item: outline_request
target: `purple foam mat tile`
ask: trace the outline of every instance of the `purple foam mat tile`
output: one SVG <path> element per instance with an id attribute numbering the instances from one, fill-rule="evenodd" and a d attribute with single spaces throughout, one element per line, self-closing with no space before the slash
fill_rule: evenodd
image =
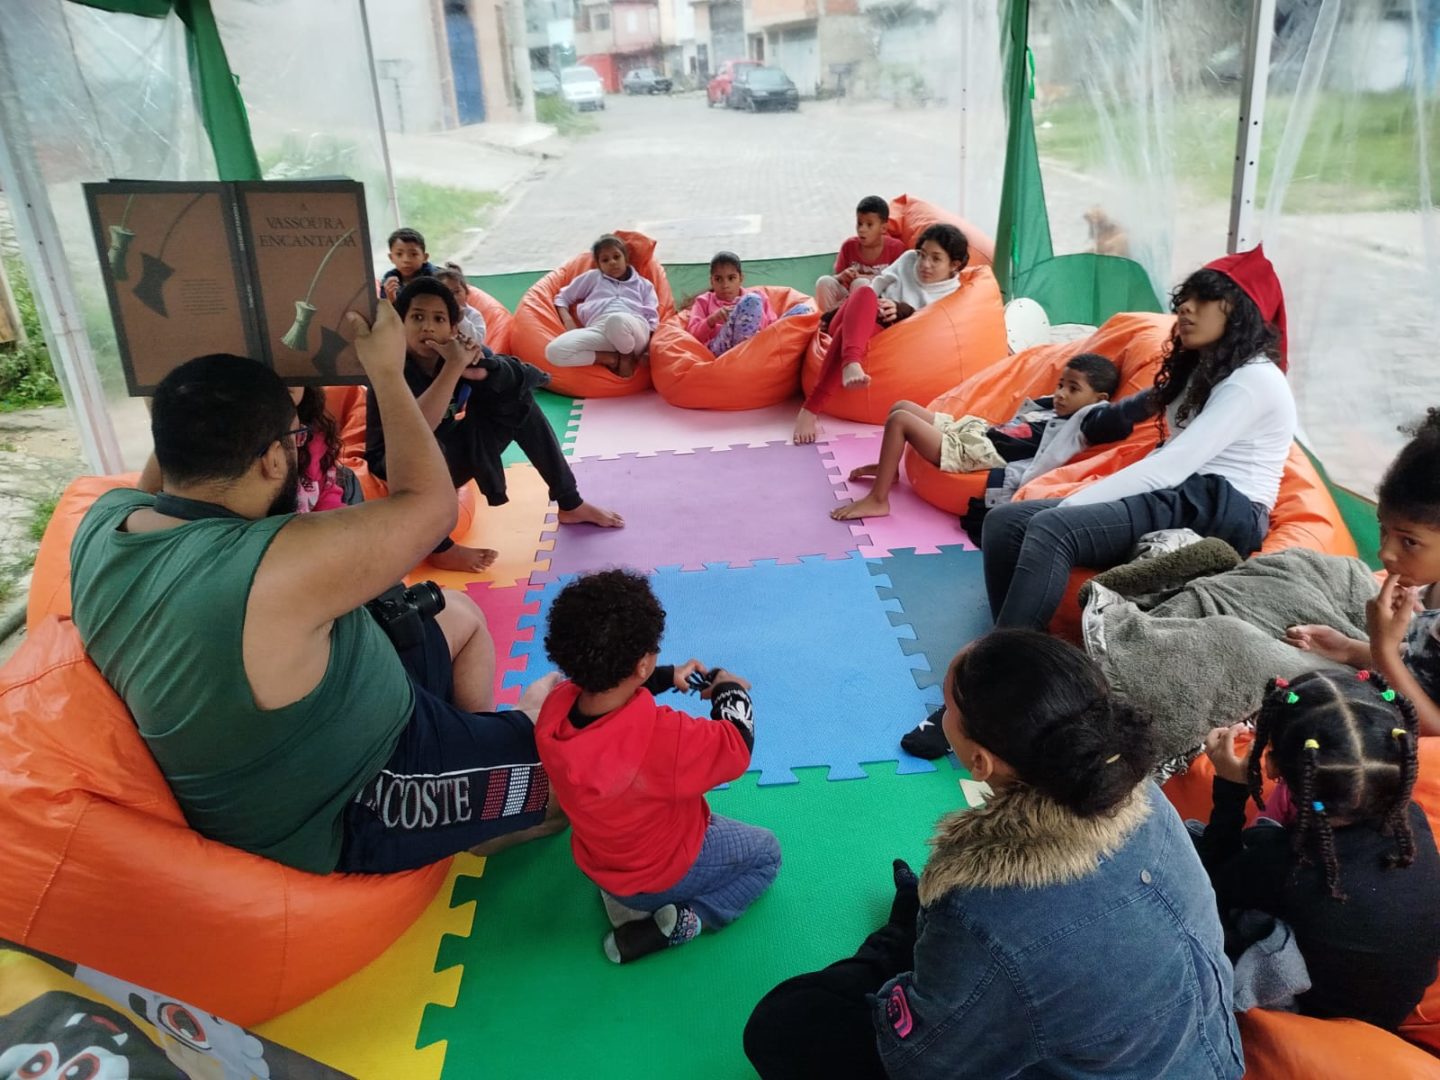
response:
<path id="1" fill-rule="evenodd" d="M 737 447 L 722 452 L 698 448 L 694 453 L 577 460 L 572 465 L 585 499 L 613 508 L 626 518 L 626 528 L 556 527 L 548 568 L 534 573 L 532 581 L 540 584 L 561 575 L 617 565 L 649 571 L 671 564 L 695 571 L 718 561 L 740 566 L 767 559 L 790 564 L 808 555 L 843 559 L 858 551 L 867 538 L 854 536 L 849 525 L 828 517 L 835 504 L 831 483 L 817 447 L 774 443 L 759 448 Z"/>
<path id="2" fill-rule="evenodd" d="M 860 553 L 868 558 L 883 557 L 896 549 L 911 549 L 918 554 L 935 554 L 942 545 L 975 549 L 954 515 L 932 506 L 919 497 L 902 478 L 890 489 L 890 515 L 849 521 L 861 539 Z M 821 455 L 828 468 L 835 498 L 842 502 L 857 499 L 870 492 L 871 483 L 867 480 L 849 481 L 849 474 L 856 467 L 878 462 L 881 439 L 878 435 L 839 438 L 820 446 Z"/>

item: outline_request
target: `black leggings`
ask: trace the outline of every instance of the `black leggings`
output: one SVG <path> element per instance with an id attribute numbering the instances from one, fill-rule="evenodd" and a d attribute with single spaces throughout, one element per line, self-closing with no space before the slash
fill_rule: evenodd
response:
<path id="1" fill-rule="evenodd" d="M 880 1057 L 872 1017 L 877 1007 L 870 1000 L 889 979 L 913 968 L 914 933 L 889 923 L 870 935 L 852 958 L 839 961 L 819 971 L 793 977 L 773 988 L 756 1006 L 744 1030 L 744 1051 L 762 1080 L 886 1080 L 887 1074 Z"/>

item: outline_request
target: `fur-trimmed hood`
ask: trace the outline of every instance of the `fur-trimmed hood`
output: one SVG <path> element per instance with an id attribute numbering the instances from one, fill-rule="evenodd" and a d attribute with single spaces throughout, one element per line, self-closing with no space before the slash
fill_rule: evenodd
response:
<path id="1" fill-rule="evenodd" d="M 1113 855 L 1146 820 L 1152 809 L 1146 784 L 1140 785 L 1113 813 L 1094 818 L 1082 818 L 1028 785 L 1016 784 L 992 796 L 982 807 L 946 815 L 931 842 L 933 854 L 920 880 L 920 901 L 928 907 L 953 889 L 1041 888 L 1076 881 L 1095 871 L 1098 859 Z"/>

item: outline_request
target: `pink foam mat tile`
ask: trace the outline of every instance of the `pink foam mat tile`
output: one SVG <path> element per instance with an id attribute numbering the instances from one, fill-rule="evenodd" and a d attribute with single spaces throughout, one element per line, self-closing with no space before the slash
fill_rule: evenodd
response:
<path id="1" fill-rule="evenodd" d="M 495 649 L 496 665 L 495 680 L 497 705 L 513 705 L 518 703 L 522 686 L 514 684 L 529 682 L 524 676 L 529 657 L 517 648 L 531 641 L 535 633 L 533 625 L 524 627 L 520 625 L 526 616 L 535 616 L 539 610 L 538 598 L 526 599 L 531 590 L 526 586 L 501 586 L 487 582 L 471 582 L 466 585 L 466 592 L 484 614 Z M 517 674 L 509 686 L 503 686 L 509 673 Z"/>
<path id="2" fill-rule="evenodd" d="M 735 411 L 686 410 L 668 404 L 656 393 L 586 400 L 571 451 L 572 458 L 614 458 L 626 454 L 648 456 L 663 452 L 687 453 L 702 449 L 722 450 L 742 446 L 756 448 L 790 439 L 800 400 L 757 410 Z M 874 426 L 822 416 L 820 442 L 846 435 L 867 434 L 877 430 Z"/>
<path id="3" fill-rule="evenodd" d="M 902 479 L 891 488 L 890 499 L 891 513 L 884 517 L 869 517 L 847 523 L 861 542 L 860 553 L 867 558 L 884 557 L 897 548 L 913 549 L 918 554 L 936 554 L 941 545 L 975 549 L 955 516 L 932 506 L 919 497 Z M 819 446 L 822 461 L 829 466 L 834 495 L 838 503 L 868 494 L 869 481 L 848 481 L 849 472 L 859 466 L 878 462 L 881 436 L 871 434 L 838 438 Z"/>

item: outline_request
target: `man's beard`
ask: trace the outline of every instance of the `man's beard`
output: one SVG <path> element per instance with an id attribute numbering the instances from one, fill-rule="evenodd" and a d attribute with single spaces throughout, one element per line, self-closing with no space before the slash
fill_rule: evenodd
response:
<path id="1" fill-rule="evenodd" d="M 298 507 L 298 452 L 293 452 L 288 455 L 289 466 L 284 483 L 267 510 L 266 517 L 296 513 Z"/>

